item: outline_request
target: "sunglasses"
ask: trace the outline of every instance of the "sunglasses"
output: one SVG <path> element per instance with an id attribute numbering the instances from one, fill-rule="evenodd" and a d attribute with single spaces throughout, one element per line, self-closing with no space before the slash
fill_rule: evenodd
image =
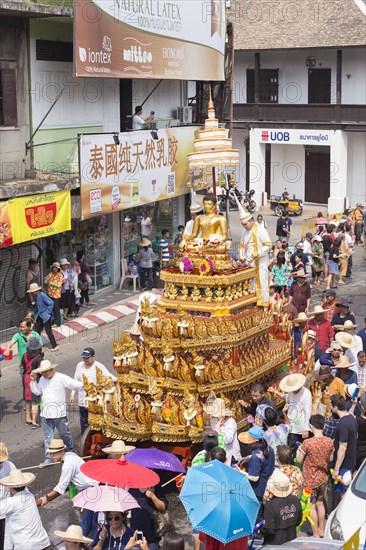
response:
<path id="1" fill-rule="evenodd" d="M 122 519 L 122 516 L 120 515 L 116 515 L 114 516 L 110 515 L 107 517 L 108 521 L 114 521 L 112 520 L 118 521 Z"/>

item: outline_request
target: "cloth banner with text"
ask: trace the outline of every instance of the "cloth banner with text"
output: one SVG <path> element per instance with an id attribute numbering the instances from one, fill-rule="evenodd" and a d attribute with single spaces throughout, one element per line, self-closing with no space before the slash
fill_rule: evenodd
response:
<path id="1" fill-rule="evenodd" d="M 225 80 L 224 71 L 224 59 L 226 32 L 225 0 L 138 0 L 74 0 L 74 36 L 76 77 L 148 78 L 211 81 Z"/>
<path id="2" fill-rule="evenodd" d="M 158 129 L 157 139 L 153 138 L 150 132 L 146 130 L 116 134 L 86 134 L 80 136 L 80 173 L 82 218 L 86 219 L 99 214 L 105 214 L 179 196 L 188 193 L 187 182 L 189 178 L 189 169 L 187 155 L 193 151 L 195 127 Z"/>
<path id="3" fill-rule="evenodd" d="M 59 192 L 33 195 L 21 197 L 8 201 L 10 216 L 13 245 L 35 239 L 43 238 L 67 231 L 71 229 L 71 200 L 70 191 Z"/>

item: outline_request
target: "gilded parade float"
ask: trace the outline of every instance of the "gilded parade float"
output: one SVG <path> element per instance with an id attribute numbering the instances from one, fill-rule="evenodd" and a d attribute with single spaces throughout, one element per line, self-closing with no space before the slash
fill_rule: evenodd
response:
<path id="1" fill-rule="evenodd" d="M 247 397 L 251 384 L 256 381 L 267 387 L 273 383 L 279 369 L 290 361 L 290 344 L 288 338 L 280 339 L 270 334 L 273 323 L 273 312 L 257 306 L 255 287 L 256 272 L 252 267 L 234 266 L 229 251 L 228 227 L 226 218 L 216 214 L 216 206 L 211 196 L 207 196 L 204 205 L 205 214 L 197 217 L 191 235 L 186 235 L 176 256 L 161 273 L 164 289 L 162 297 L 152 305 L 148 298 L 141 303 L 140 338 L 128 332 L 122 332 L 118 342 L 114 341 L 114 368 L 118 375 L 118 384 L 98 372 L 96 386 L 84 379 L 91 429 L 109 438 L 135 442 L 153 442 L 162 445 L 190 444 L 201 440 L 203 429 L 210 424 L 205 411 L 207 403 L 217 397 L 223 397 L 233 411 L 240 430 L 244 427 L 243 411 L 237 400 Z M 205 128 L 196 134 L 195 152 L 190 155 L 190 188 L 207 187 L 205 168 L 225 165 L 229 167 L 231 179 L 238 164 L 238 151 L 233 150 L 225 129 L 220 128 L 211 101 Z"/>

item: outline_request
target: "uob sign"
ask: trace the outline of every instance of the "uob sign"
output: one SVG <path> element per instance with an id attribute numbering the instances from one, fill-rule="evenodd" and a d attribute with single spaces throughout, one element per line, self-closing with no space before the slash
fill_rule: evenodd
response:
<path id="1" fill-rule="evenodd" d="M 289 132 L 275 131 L 269 131 L 271 132 L 266 131 L 262 131 L 261 138 L 262 136 L 262 141 L 271 141 L 284 142 L 288 142 L 290 141 L 290 137 Z"/>

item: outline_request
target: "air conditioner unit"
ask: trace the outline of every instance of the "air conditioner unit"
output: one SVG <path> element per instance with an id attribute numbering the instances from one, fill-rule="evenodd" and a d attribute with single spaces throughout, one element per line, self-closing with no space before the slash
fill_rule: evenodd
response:
<path id="1" fill-rule="evenodd" d="M 177 117 L 180 121 L 181 123 L 186 124 L 191 124 L 192 122 L 192 107 L 190 106 L 179 106 L 177 109 Z"/>

